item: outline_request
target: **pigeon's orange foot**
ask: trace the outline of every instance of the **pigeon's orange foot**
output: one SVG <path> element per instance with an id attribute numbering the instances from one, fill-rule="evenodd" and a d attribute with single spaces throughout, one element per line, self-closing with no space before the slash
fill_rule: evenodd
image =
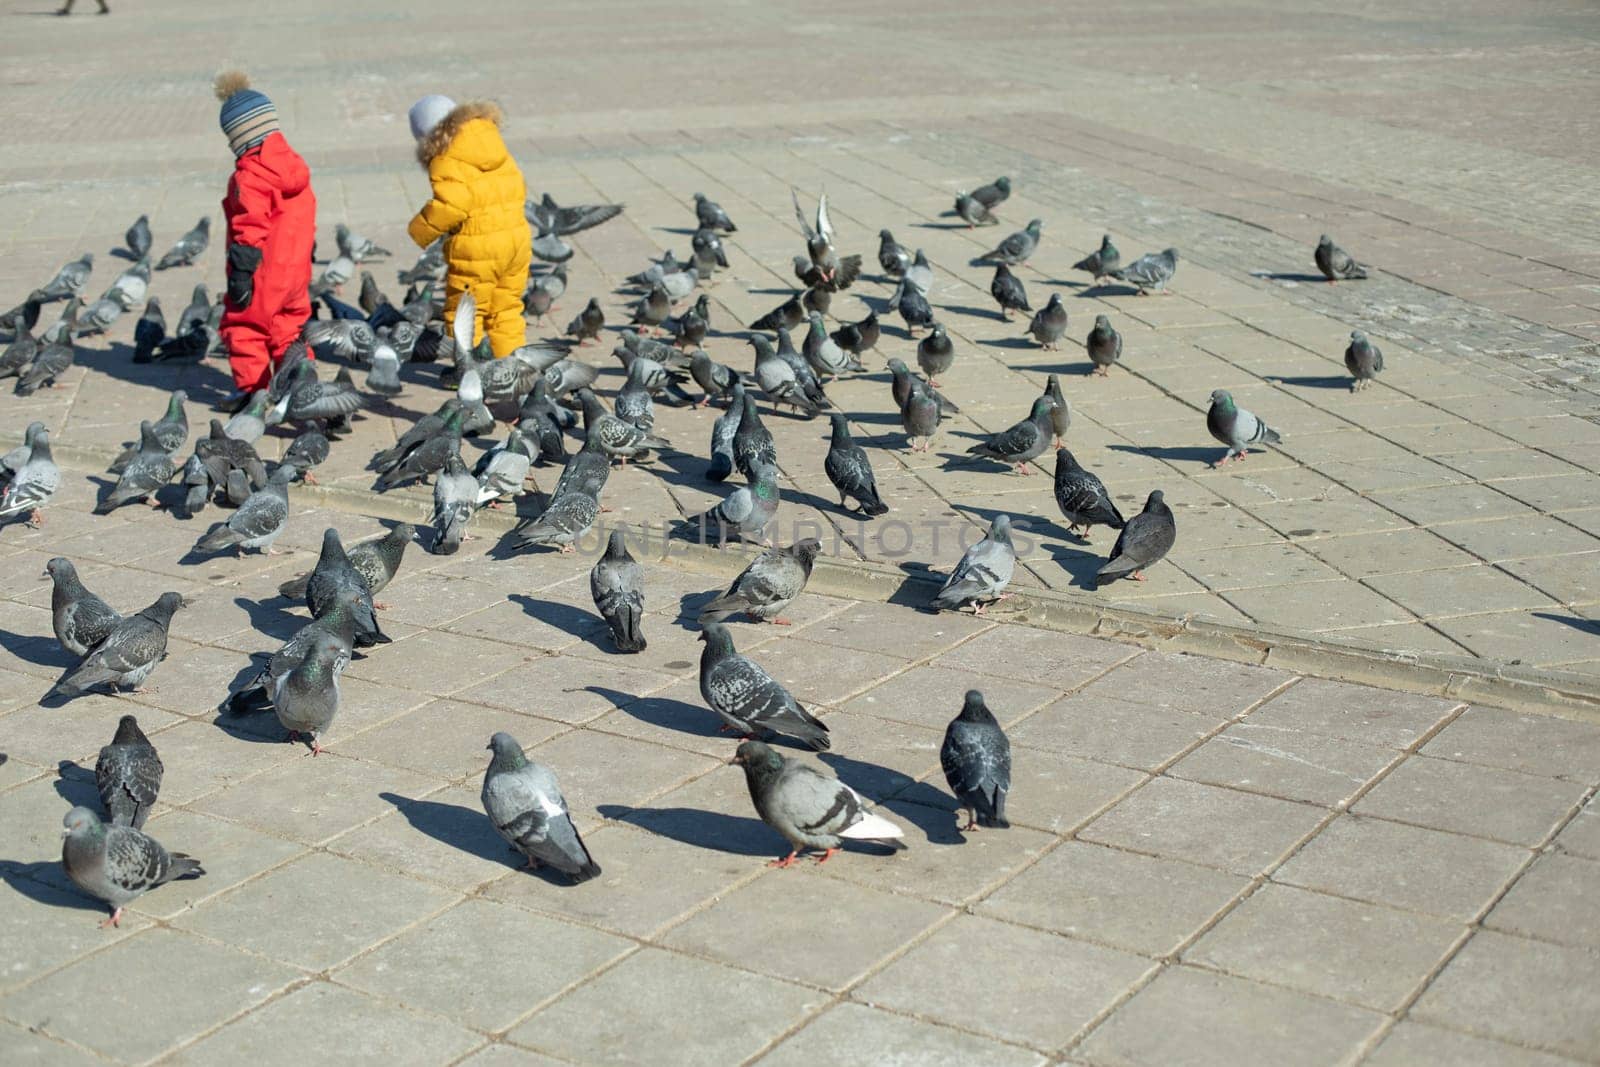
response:
<path id="1" fill-rule="evenodd" d="M 836 847 L 829 847 L 821 855 L 817 857 L 816 862 L 819 864 L 826 862 L 831 857 L 841 851 Z"/>
<path id="2" fill-rule="evenodd" d="M 786 868 L 790 867 L 796 862 L 798 855 L 798 851 L 793 851 L 785 857 L 773 860 L 768 862 L 767 866 L 773 868 Z"/>
<path id="3" fill-rule="evenodd" d="M 123 909 L 117 906 L 109 917 L 98 924 L 100 928 L 113 927 L 120 928 L 120 919 Z"/>

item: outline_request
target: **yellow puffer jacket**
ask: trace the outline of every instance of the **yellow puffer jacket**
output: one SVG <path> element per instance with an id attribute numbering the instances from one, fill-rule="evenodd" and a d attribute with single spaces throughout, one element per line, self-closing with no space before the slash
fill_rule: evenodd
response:
<path id="1" fill-rule="evenodd" d="M 474 340 L 488 330 L 497 356 L 523 344 L 521 300 L 531 257 L 531 232 L 524 213 L 526 190 L 523 175 L 508 150 L 499 130 L 500 112 L 492 103 L 460 104 L 418 144 L 418 159 L 427 167 L 434 195 L 408 225 L 409 236 L 421 247 L 447 236 L 447 323 L 463 290 L 473 291 L 479 316 Z"/>

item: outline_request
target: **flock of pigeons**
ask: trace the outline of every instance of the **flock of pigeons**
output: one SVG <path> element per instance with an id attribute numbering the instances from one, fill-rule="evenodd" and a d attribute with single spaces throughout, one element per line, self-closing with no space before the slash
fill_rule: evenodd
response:
<path id="1" fill-rule="evenodd" d="M 725 404 L 712 429 L 708 480 L 745 479 L 712 510 L 679 523 L 679 536 L 767 545 L 700 615 L 700 693 L 726 729 L 745 737 L 731 762 L 742 765 L 756 812 L 791 844 L 782 867 L 810 848 L 825 862 L 848 839 L 901 847 L 902 831 L 844 783 L 759 741 L 780 734 L 818 751 L 830 748 L 830 731 L 755 661 L 739 653 L 726 621 L 737 615 L 785 625 L 782 611 L 804 592 L 821 545 L 813 538 L 773 547 L 768 532 L 780 502 L 777 449 L 756 402 L 832 420 L 825 471 L 845 507 L 868 519 L 886 513 L 869 458 L 825 393 L 825 381 L 859 370 L 882 334 L 877 314 L 827 330 L 831 297 L 862 277 L 862 256 L 838 253 L 825 192 L 809 216 L 793 198 L 807 253 L 793 260 L 800 291 L 749 326 L 755 364 L 748 374 L 713 361 L 700 345 L 712 329 L 706 294 L 676 316 L 672 310 L 729 264 L 722 237 L 738 230 L 721 206 L 696 193 L 697 226 L 687 260 L 666 254 L 627 281 L 643 291 L 614 351 L 627 374 L 609 409 L 593 389 L 599 371 L 573 354 L 606 329 L 604 309 L 592 298 L 567 328 L 568 344 L 532 343 L 497 361 L 473 341 L 473 297 L 464 295 L 449 326 L 442 322 L 443 252 L 432 246 L 399 279 L 411 288 L 397 307 L 364 269 L 354 305 L 340 296 L 364 262 L 389 254 L 341 224 L 337 252 L 310 287 L 328 317 L 311 319 L 264 391 L 246 397 L 181 459 L 190 436 L 182 390 L 109 469 L 116 480 L 95 511 L 146 501 L 179 478 L 185 494 L 174 510 L 189 518 L 215 503 L 234 509 L 197 540 L 195 554 L 269 552 L 289 520 L 288 485 L 313 473 L 371 397 L 398 394 L 402 365 L 445 361 L 438 379 L 454 393 L 372 460 L 378 490 L 433 479 L 432 552 L 456 552 L 476 511 L 520 496 L 536 463 L 560 463 L 562 472 L 538 515 L 521 521 L 507 540 L 513 550 L 545 545 L 566 553 L 596 522 L 610 469 L 673 447 L 655 429 L 654 403 Z M 279 587 L 282 596 L 304 600 L 313 617 L 218 709 L 229 717 L 274 712 L 291 740 L 305 739 L 313 756 L 340 707 L 340 676 L 353 655 L 389 642 L 376 613 L 418 529 L 401 523 L 379 539 L 348 546 L 328 528 L 314 570 Z M 133 716 L 124 716 L 94 771 L 106 814 L 78 806 L 66 815 L 63 865 L 77 886 L 111 905 L 113 925 L 125 904 L 160 883 L 204 873 L 197 860 L 167 850 L 140 829 L 162 783 L 162 761 Z M 1024 419 L 967 450 L 1027 474 L 1029 464 L 1056 443 L 1055 497 L 1074 534 L 1102 524 L 1121 531 L 1097 582 L 1143 575 L 1176 541 L 1174 514 L 1155 489 L 1139 514 L 1125 520 L 1102 482 L 1061 445 L 1072 415 L 1055 374 Z M 76 339 L 106 329 L 147 294 L 152 236 L 143 216 L 125 235 L 130 266 L 96 302 L 80 302 L 94 263 L 86 254 L 0 318 L 13 339 L 0 356 L 0 376 L 17 376 L 20 396 L 52 383 L 71 367 Z M 69 559 L 50 561 L 54 635 L 78 659 L 46 696 L 68 698 L 100 685 L 137 691 L 166 653 L 168 626 L 184 600 L 175 592 L 126 617 L 85 587 Z M 493 735 L 481 802 L 499 833 L 529 861 L 583 881 L 601 872 L 575 828 L 555 776 L 505 733 Z M 932 266 L 881 230 L 877 263 L 895 287 L 889 304 L 915 339 L 920 377 L 897 358 L 886 361 L 909 449 L 926 450 L 945 413 L 960 411 L 937 385 L 956 357 L 953 342 L 928 305 Z M 971 691 L 946 733 L 940 761 L 970 830 L 1006 826 L 1010 745 L 980 691 Z M 525 311 L 542 320 L 567 288 L 568 236 L 620 214 L 622 205 L 558 206 L 548 195 L 527 205 L 536 256 L 553 265 L 529 280 Z M 629 553 L 626 533 L 615 528 L 590 574 L 592 596 L 619 653 L 644 650 L 644 568 Z M 1016 564 L 1009 516 L 1000 514 L 949 575 L 931 606 L 975 612 L 1004 597 Z M 978 260 L 995 265 L 991 291 L 1003 317 L 1030 312 L 1029 334 L 1053 349 L 1068 329 L 1059 294 L 1035 312 L 1015 272 L 1038 249 L 1043 223 L 1035 218 Z M 39 522 L 61 479 L 45 425 L 31 424 L 20 447 L 0 458 L 0 520 Z M 200 284 L 172 334 L 153 295 L 135 329 L 133 360 L 200 359 L 217 350 L 220 307 Z M 1174 248 L 1124 263 L 1109 237 L 1075 268 L 1146 291 L 1167 291 L 1180 260 Z M 1221 390 L 1212 393 L 1207 428 L 1227 449 L 1217 464 L 1243 459 L 1251 445 L 1278 443 L 1279 434 Z M 956 199 L 955 213 L 971 226 L 993 224 L 1012 187 L 1004 177 Z M 1122 338 L 1102 314 L 1085 342 L 1094 373 L 1106 375 L 1122 354 Z M 1382 370 L 1382 354 L 1356 331 L 1345 359 L 1358 389 Z M 1314 259 L 1329 281 L 1365 277 L 1365 270 L 1324 236 Z M 193 262 L 209 241 L 205 218 L 154 265 L 159 270 Z M 299 428 L 279 463 L 265 463 L 254 445 L 277 423 Z M 505 422 L 511 433 L 468 468 L 461 442 Z M 56 324 L 34 336 L 42 306 L 67 301 Z M 330 381 L 318 376 L 318 360 L 342 364 Z M 364 388 L 354 382 L 352 365 L 366 368 Z M 649 336 L 670 326 L 672 342 Z"/>

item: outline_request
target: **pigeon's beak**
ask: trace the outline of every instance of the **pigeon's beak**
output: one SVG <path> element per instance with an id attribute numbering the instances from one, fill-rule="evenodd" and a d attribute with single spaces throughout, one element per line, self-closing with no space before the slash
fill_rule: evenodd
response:
<path id="1" fill-rule="evenodd" d="M 727 761 L 727 765 L 739 765 L 743 762 L 741 758 L 738 754 L 736 754 Z"/>

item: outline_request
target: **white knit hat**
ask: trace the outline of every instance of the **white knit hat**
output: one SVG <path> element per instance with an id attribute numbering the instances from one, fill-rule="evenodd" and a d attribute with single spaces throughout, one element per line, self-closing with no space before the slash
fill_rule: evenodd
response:
<path id="1" fill-rule="evenodd" d="M 431 94 L 420 99 L 410 108 L 408 117 L 411 131 L 415 139 L 420 141 L 430 133 L 458 105 L 445 95 Z"/>

